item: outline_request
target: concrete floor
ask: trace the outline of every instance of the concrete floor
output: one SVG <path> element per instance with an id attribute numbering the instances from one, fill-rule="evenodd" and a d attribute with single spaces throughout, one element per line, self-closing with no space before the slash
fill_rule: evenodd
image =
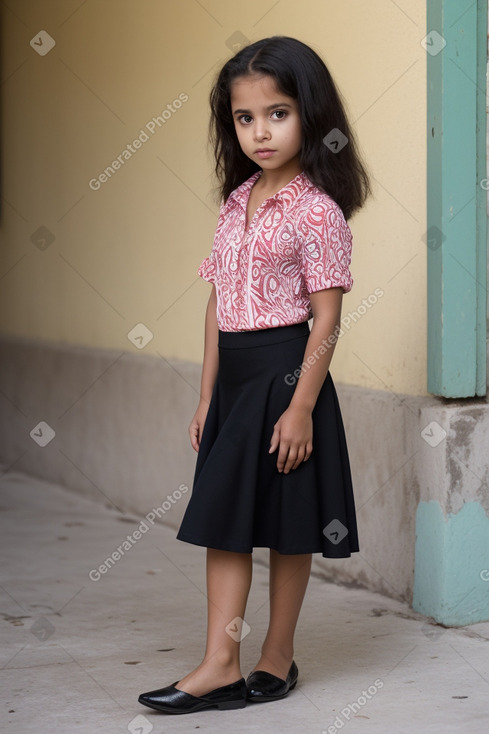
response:
<path id="1" fill-rule="evenodd" d="M 369 591 L 342 587 L 311 577 L 296 636 L 295 658 L 299 668 L 298 687 L 284 700 L 233 711 L 207 711 L 182 717 L 160 714 L 137 704 L 138 693 L 175 682 L 200 661 L 205 631 L 205 550 L 175 540 L 175 531 L 162 525 L 151 526 L 98 581 L 89 579 L 89 572 L 99 566 L 137 528 L 141 520 L 25 475 L 8 472 L 0 480 L 2 576 L 0 592 L 2 604 L 0 685 L 3 699 L 0 729 L 18 734 L 99 733 L 200 732 L 334 734 L 344 729 L 346 733 L 489 732 L 489 623 L 454 630 L 433 626 L 403 604 Z M 246 617 L 251 630 L 242 643 L 242 672 L 246 676 L 256 661 L 267 624 L 267 569 L 257 561 Z"/>

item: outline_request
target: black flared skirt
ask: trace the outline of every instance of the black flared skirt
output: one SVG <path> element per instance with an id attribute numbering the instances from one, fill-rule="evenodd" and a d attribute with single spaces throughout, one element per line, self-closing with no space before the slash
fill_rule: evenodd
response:
<path id="1" fill-rule="evenodd" d="M 192 492 L 176 539 L 211 548 L 237 552 L 252 553 L 254 547 L 269 547 L 283 554 L 321 553 L 326 559 L 347 557 L 359 550 L 354 500 L 346 439 L 336 391 L 329 371 L 323 384 L 313 412 L 313 450 L 309 459 L 287 474 L 279 472 L 276 466 L 278 451 L 269 454 L 273 426 L 289 405 L 295 388 L 297 371 L 301 366 L 309 333 L 308 323 L 244 332 L 219 332 L 219 367 L 198 453 Z"/>

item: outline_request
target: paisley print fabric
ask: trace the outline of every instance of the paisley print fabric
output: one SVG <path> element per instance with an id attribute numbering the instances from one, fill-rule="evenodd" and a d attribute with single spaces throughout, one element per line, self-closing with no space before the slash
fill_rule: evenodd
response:
<path id="1" fill-rule="evenodd" d="M 304 173 L 300 173 L 282 189 L 262 203 L 245 230 L 247 203 L 252 186 L 261 174 L 259 170 L 231 193 L 226 202 L 221 204 L 212 251 L 201 263 L 198 272 L 203 279 L 215 284 L 217 296 L 217 320 L 220 331 L 255 330 L 299 323 L 308 320 L 312 315 L 309 294 L 320 290 L 340 286 L 345 293 L 351 290 L 353 282 L 349 269 L 351 258 L 352 234 L 340 208 L 333 199 L 312 184 Z"/>

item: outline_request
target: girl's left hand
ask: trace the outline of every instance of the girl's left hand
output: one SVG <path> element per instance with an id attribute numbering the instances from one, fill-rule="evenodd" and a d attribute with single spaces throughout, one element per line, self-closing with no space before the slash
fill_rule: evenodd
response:
<path id="1" fill-rule="evenodd" d="M 291 470 L 296 469 L 302 461 L 306 461 L 312 453 L 312 440 L 313 432 L 312 415 L 310 411 L 289 407 L 280 417 L 274 426 L 269 452 L 272 453 L 278 448 L 277 470 L 286 474 Z"/>

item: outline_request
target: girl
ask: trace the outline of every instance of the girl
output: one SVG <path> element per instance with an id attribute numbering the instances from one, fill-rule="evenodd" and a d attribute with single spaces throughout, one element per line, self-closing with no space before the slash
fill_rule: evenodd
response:
<path id="1" fill-rule="evenodd" d="M 176 538 L 207 548 L 208 627 L 204 659 L 193 671 L 171 685 L 140 695 L 139 702 L 168 713 L 186 713 L 208 708 L 229 709 L 285 697 L 296 684 L 299 672 L 293 657 L 293 638 L 311 569 L 312 552 L 328 558 L 348 557 L 359 549 L 348 453 L 340 410 L 329 367 L 339 330 L 342 295 L 353 287 L 349 270 L 352 235 L 346 220 L 362 206 L 370 191 L 369 179 L 358 153 L 338 91 L 324 63 L 312 49 L 294 38 L 272 36 L 245 47 L 224 65 L 211 92 L 211 130 L 222 202 L 212 251 L 199 267 L 200 276 L 213 284 L 206 312 L 201 398 L 189 430 L 192 447 L 198 452 L 193 491 Z M 252 574 L 252 548 L 270 548 L 270 624 L 256 665 L 246 682 L 240 671 L 240 640 L 250 630 L 244 618 Z"/>

